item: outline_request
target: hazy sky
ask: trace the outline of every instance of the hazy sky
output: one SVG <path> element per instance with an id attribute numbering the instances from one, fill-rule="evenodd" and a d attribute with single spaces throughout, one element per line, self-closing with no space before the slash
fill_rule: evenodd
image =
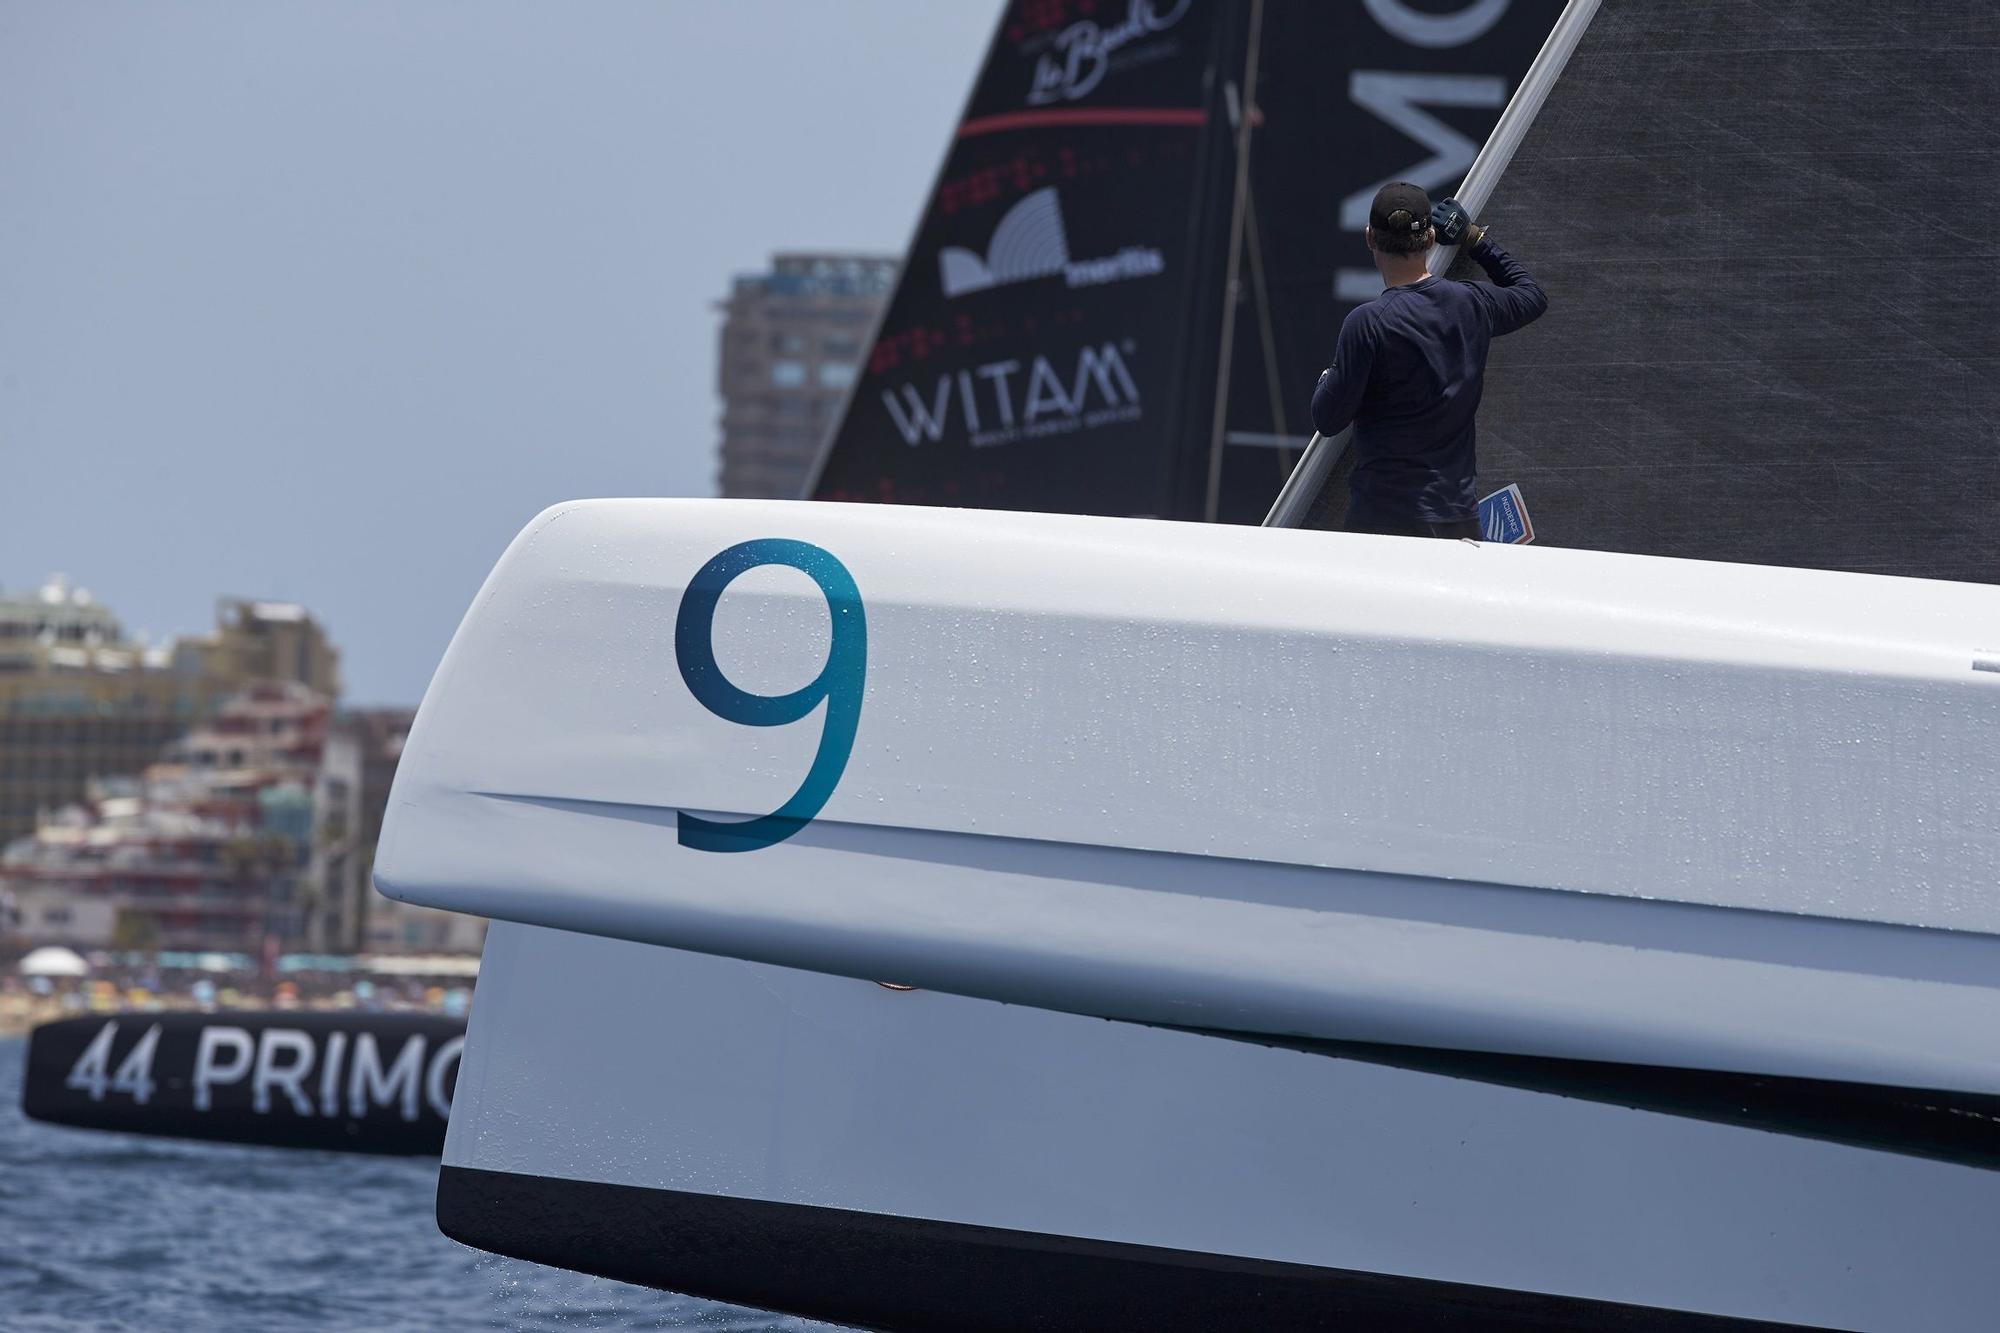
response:
<path id="1" fill-rule="evenodd" d="M 18 591 L 62 570 L 153 637 L 208 628 L 220 593 L 300 600 L 317 612 L 342 648 L 349 702 L 415 702 L 476 586 L 519 525 L 551 501 L 579 496 L 712 494 L 716 435 L 714 304 L 735 272 L 760 268 L 774 249 L 903 249 L 996 15 L 999 0 L 357 0 L 142 3 L 0 0 L 0 587 Z"/>

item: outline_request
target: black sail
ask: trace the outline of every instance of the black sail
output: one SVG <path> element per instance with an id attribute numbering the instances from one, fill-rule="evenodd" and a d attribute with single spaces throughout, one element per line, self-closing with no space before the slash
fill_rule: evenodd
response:
<path id="1" fill-rule="evenodd" d="M 1494 344 L 1479 427 L 1482 472 L 1489 483 L 1521 482 L 1543 544 L 1986 582 L 2000 580 L 1991 532 L 2000 502 L 2000 353 L 1986 271 L 2000 251 L 2000 7 L 1984 0 L 1708 0 L 1675 4 L 1606 0 L 1486 210 L 1496 236 L 1549 290 L 1552 310 L 1536 326 Z"/>
<path id="2" fill-rule="evenodd" d="M 1243 55 L 1235 0 L 1013 0 L 1008 4 L 868 358 L 810 492 L 816 498 L 1118 514 L 1164 514 L 1185 503 L 1186 421 L 1201 412 L 1201 367 L 1214 361 L 1190 312 L 1215 304 L 1220 257 L 1209 245 L 1228 130 L 1216 113 L 1214 70 Z"/>
<path id="3" fill-rule="evenodd" d="M 1380 182 L 1408 178 L 1439 191 L 1454 188 L 1561 10 L 1559 0 L 1263 0 L 1249 189 L 1237 198 L 1235 160 L 1240 88 L 1248 68 L 1252 0 L 1010 0 L 860 378 L 808 493 L 817 498 L 1174 517 L 1260 522 L 1306 436 L 1309 396 L 1345 313 L 1379 289 L 1355 220 Z M 1216 394 L 1227 394 L 1218 488 L 1211 494 Z M 1231 216 L 1241 209 L 1243 244 L 1230 288 Z M 1222 381 L 1224 324 L 1231 329 L 1227 382 Z"/>

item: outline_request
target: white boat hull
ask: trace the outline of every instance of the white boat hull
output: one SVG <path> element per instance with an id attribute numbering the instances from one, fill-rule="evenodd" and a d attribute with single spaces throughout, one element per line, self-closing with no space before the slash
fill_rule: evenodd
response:
<path id="1" fill-rule="evenodd" d="M 717 501 L 596 501 L 548 510 L 508 550 L 454 639 L 403 752 L 376 869 L 392 896 L 499 917 L 458 1092 L 439 1199 L 444 1226 L 468 1243 L 682 1290 L 885 1328 L 1321 1327 L 1332 1321 L 1584 1327 L 1715 1317 L 1863 1327 L 1987 1327 L 1986 1253 L 2000 1221 L 2000 588 L 1558 551 L 1059 516 Z"/>
<path id="2" fill-rule="evenodd" d="M 390 896 L 547 926 L 1135 1022 L 1264 1036 L 1830 1081 L 1962 1096 L 1951 1111 L 1999 1112 L 2000 1011 L 2000 588 L 1563 551 L 1064 516 L 721 501 L 594 501 L 550 509 L 516 540 L 467 616 L 428 694 L 400 764 L 375 873 Z"/>
<path id="3" fill-rule="evenodd" d="M 1345 1319 L 1410 1327 L 1682 1327 L 1691 1313 L 1849 1328 L 1983 1329 L 1991 1326 L 1990 1247 L 2000 1228 L 2000 1172 L 1359 1061 L 873 984 L 529 927 L 496 924 L 489 942 L 444 1158 L 439 1214 L 448 1232 L 473 1245 L 701 1294 L 883 1328 L 1326 1327 Z"/>

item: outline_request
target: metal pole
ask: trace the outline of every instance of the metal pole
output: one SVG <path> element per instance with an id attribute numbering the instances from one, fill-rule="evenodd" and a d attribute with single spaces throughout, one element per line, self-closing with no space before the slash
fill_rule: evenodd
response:
<path id="1" fill-rule="evenodd" d="M 1229 384 L 1232 371 L 1235 316 L 1240 280 L 1241 254 L 1249 180 L 1252 124 L 1259 64 L 1264 0 L 1252 0 L 1249 27 L 1249 45 L 1243 83 L 1237 99 L 1237 156 L 1217 382 L 1205 496 L 1204 521 L 1215 522 L 1219 513 L 1220 477 L 1227 422 Z"/>
<path id="2" fill-rule="evenodd" d="M 1456 196 L 1475 218 L 1486 204 L 1598 9 L 1601 0 L 1570 0 L 1472 165 Z M 1330 439 L 1316 433 L 1268 514 L 1263 526 L 1298 527 L 1351 439 L 1351 428 Z M 1458 250 L 1435 247 L 1426 264 L 1433 276 L 1445 272 Z"/>
<path id="3" fill-rule="evenodd" d="M 1484 208 L 1599 7 L 1601 0 L 1570 0 L 1470 168 L 1456 197 L 1475 219 Z M 1445 272 L 1459 250 L 1455 247 L 1434 247 L 1426 266 L 1433 275 Z"/>
<path id="4" fill-rule="evenodd" d="M 1352 431 L 1350 426 L 1331 438 L 1315 432 L 1296 466 L 1284 484 L 1263 524 L 1268 527 L 1299 527 L 1351 441 Z"/>

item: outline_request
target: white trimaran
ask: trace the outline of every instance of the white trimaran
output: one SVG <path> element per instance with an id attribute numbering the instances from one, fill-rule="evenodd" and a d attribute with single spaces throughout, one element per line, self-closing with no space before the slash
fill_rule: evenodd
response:
<path id="1" fill-rule="evenodd" d="M 633 1280 L 884 1328 L 1316 1327 L 1344 1319 L 1530 1327 L 1683 1326 L 1695 1317 L 1921 1329 L 1991 1326 L 1990 1254 L 2000 1210 L 2000 588 L 1546 549 L 1084 517 L 798 503 L 608 500 L 554 506 L 515 539 L 457 631 L 405 750 L 375 873 L 391 896 L 496 917 L 456 1097 L 439 1201 L 445 1228 L 471 1243 Z"/>

